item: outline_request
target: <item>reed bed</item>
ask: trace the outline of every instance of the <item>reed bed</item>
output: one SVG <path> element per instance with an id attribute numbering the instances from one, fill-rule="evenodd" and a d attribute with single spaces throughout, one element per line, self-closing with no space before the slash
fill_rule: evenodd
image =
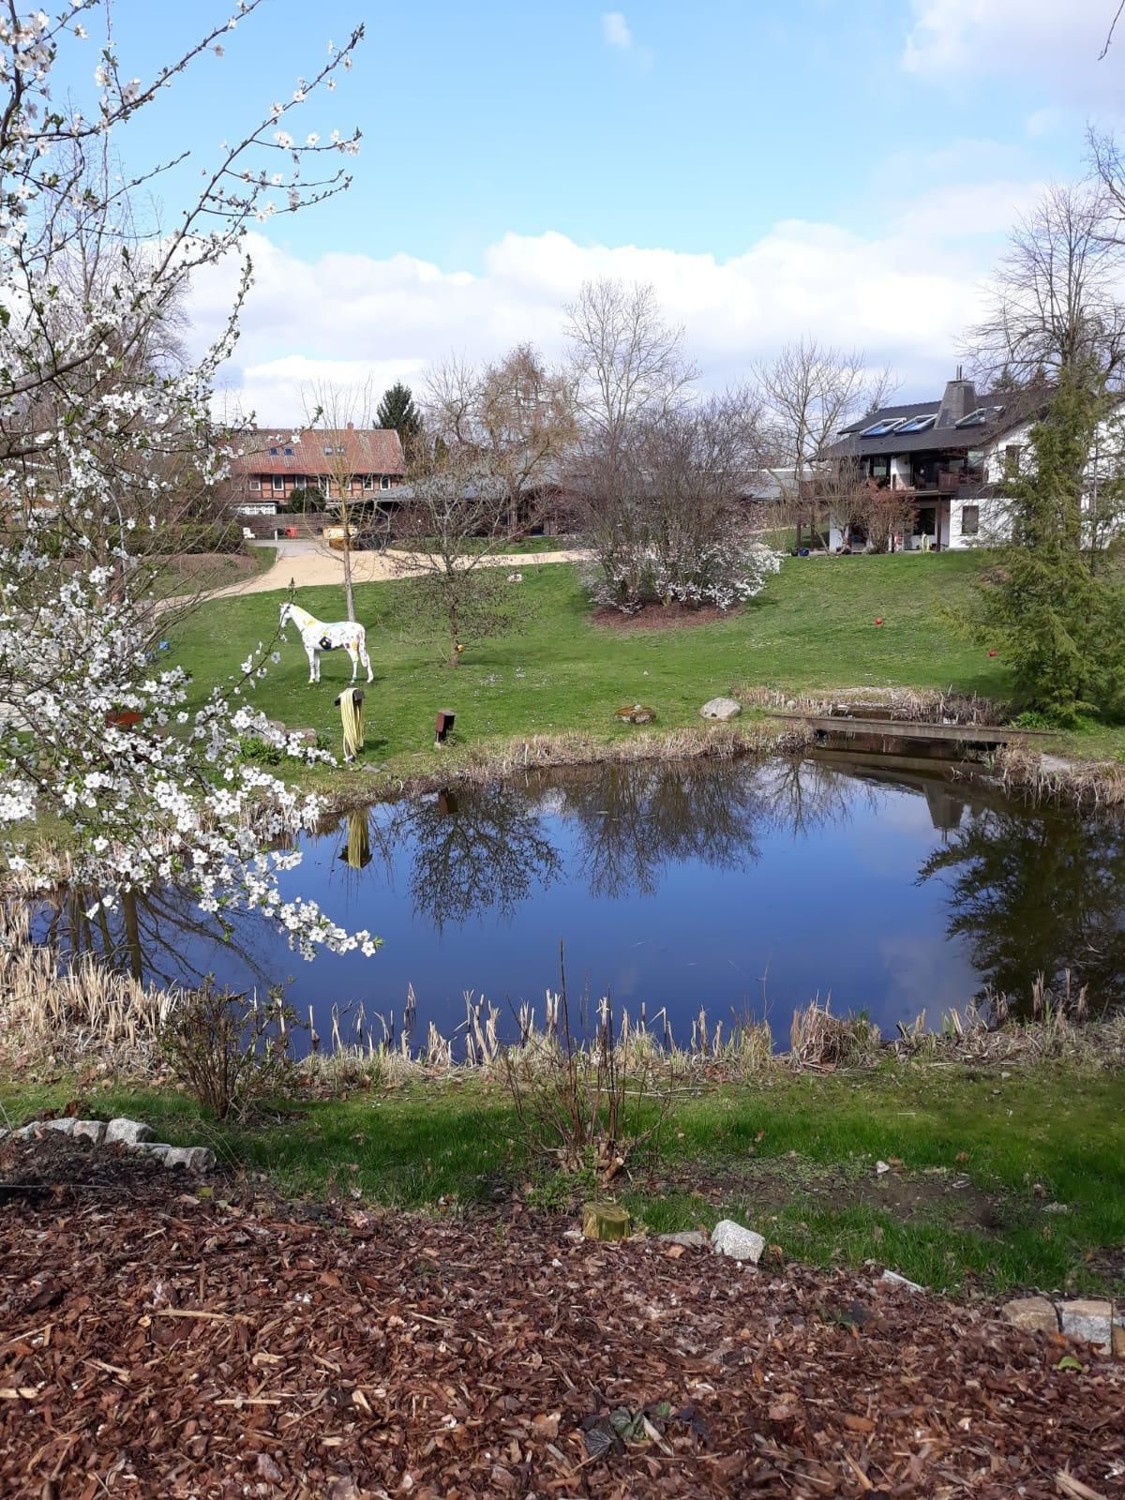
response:
<path id="1" fill-rule="evenodd" d="M 1035 803 L 1063 804 L 1090 811 L 1125 808 L 1125 764 L 1110 762 L 1085 762 L 1040 755 L 1024 746 L 1013 745 L 1000 752 L 995 761 L 993 769 L 1006 792 L 1019 794 Z"/>
<path id="2" fill-rule="evenodd" d="M 1040 978 L 1031 995 L 1030 1019 L 1019 1021 L 1006 997 L 990 996 L 942 1014 L 934 1027 L 923 1013 L 888 1039 L 865 1014 L 838 1015 L 818 996 L 791 1016 L 788 1050 L 779 1050 L 768 1020 L 749 1016 L 713 1019 L 702 1005 L 692 1019 L 690 1036 L 675 1037 L 667 1013 L 616 1007 L 606 998 L 578 1003 L 573 1026 L 564 993 L 547 989 L 541 1008 L 528 1002 L 503 1010 L 484 995 L 465 991 L 463 1020 L 446 1035 L 431 1020 L 417 1036 L 415 996 L 409 987 L 402 1013 L 368 1016 L 363 1007 L 346 1017 L 334 1006 L 326 1038 L 318 1032 L 311 1009 L 308 1020 L 309 1052 L 297 1063 L 297 1081 L 317 1094 L 461 1072 L 494 1075 L 512 1058 L 523 1068 L 556 1067 L 561 1050 L 604 1048 L 607 1032 L 619 1061 L 634 1077 L 655 1066 L 672 1066 L 682 1086 L 759 1077 L 775 1070 L 828 1072 L 869 1070 L 893 1058 L 905 1062 L 1028 1063 L 1065 1058 L 1111 1068 L 1125 1067 L 1125 1016 L 1089 1020 L 1086 992 L 1066 980 L 1055 993 Z M 84 956 L 64 972 L 51 951 L 32 942 L 26 906 L 0 906 L 0 1058 L 27 1065 L 95 1066 L 122 1077 L 154 1079 L 165 1075 L 159 1048 L 160 1031 L 189 992 L 146 985 Z"/>
<path id="3" fill-rule="evenodd" d="M 1008 705 L 977 696 L 954 691 L 924 690 L 896 687 L 862 687 L 835 689 L 826 695 L 794 694 L 763 686 L 753 686 L 739 690 L 737 695 L 744 704 L 762 709 L 813 714 L 817 716 L 846 715 L 861 710 L 881 710 L 887 719 L 899 721 L 996 726 L 1006 723 L 1010 710 Z"/>

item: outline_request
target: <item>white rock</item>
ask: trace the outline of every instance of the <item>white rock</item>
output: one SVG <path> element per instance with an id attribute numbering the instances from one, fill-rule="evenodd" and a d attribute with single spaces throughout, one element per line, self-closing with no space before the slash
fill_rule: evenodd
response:
<path id="1" fill-rule="evenodd" d="M 198 1146 L 192 1147 L 176 1147 L 166 1143 L 155 1143 L 145 1142 L 136 1147 L 140 1152 L 154 1156 L 167 1167 L 182 1166 L 192 1171 L 207 1171 L 215 1166 L 215 1153 L 208 1148 Z"/>
<path id="2" fill-rule="evenodd" d="M 730 1220 L 721 1220 L 711 1233 L 711 1248 L 714 1253 L 757 1264 L 765 1248 L 766 1242 L 763 1236 Z"/>
<path id="3" fill-rule="evenodd" d="M 879 1279 L 882 1284 L 902 1287 L 914 1292 L 920 1293 L 925 1291 L 924 1287 L 889 1269 L 885 1269 Z"/>
<path id="4" fill-rule="evenodd" d="M 76 1122 L 71 1116 L 57 1119 L 32 1121 L 14 1132 L 14 1139 L 28 1139 L 39 1133 L 50 1130 L 69 1137 L 73 1132 Z"/>
<path id="5" fill-rule="evenodd" d="M 1110 1348 L 1113 1311 L 1110 1302 L 1097 1299 L 1077 1299 L 1058 1303 L 1058 1309 L 1062 1332 L 1071 1337 L 1086 1340 L 1106 1351 Z"/>
<path id="6" fill-rule="evenodd" d="M 88 1139 L 95 1145 L 99 1145 L 103 1142 L 106 1132 L 106 1122 L 95 1120 L 76 1120 L 70 1133 L 73 1139 Z"/>
<path id="7" fill-rule="evenodd" d="M 108 1145 L 118 1143 L 128 1146 L 132 1146 L 153 1140 L 155 1132 L 150 1125 L 124 1117 L 119 1117 L 109 1121 L 103 1142 Z"/>
<path id="8" fill-rule="evenodd" d="M 700 715 L 705 718 L 726 721 L 741 714 L 742 710 L 741 705 L 735 700 L 729 697 L 719 696 L 708 701 L 700 710 Z"/>
<path id="9" fill-rule="evenodd" d="M 875 1170 L 877 1175 L 883 1175 L 891 1170 L 890 1166 L 885 1162 L 880 1160 L 876 1162 Z"/>

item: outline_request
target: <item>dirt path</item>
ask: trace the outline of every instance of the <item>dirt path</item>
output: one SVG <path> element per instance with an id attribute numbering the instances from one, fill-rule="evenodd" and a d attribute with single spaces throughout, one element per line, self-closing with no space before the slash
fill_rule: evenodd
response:
<path id="1" fill-rule="evenodd" d="M 297 589 L 325 585 L 340 585 L 343 581 L 343 556 L 309 543 L 298 543 L 289 548 L 282 542 L 274 565 L 265 572 L 209 592 L 210 599 L 288 589 L 291 581 Z M 352 553 L 353 580 L 356 584 L 383 581 L 421 570 L 411 566 L 411 553 L 397 551 L 365 551 Z M 501 553 L 491 559 L 490 566 L 505 567 L 515 571 L 546 564 L 580 560 L 585 555 L 576 549 L 531 554 Z"/>

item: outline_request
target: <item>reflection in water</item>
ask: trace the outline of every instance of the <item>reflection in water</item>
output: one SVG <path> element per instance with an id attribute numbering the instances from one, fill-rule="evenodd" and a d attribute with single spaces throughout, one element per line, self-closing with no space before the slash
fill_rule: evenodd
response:
<path id="1" fill-rule="evenodd" d="M 718 870 L 739 870 L 758 858 L 753 831 L 765 812 L 761 790 L 751 776 L 732 776 L 728 764 L 633 763 L 586 768 L 542 778 L 543 784 L 564 793 L 563 816 L 575 820 L 581 832 L 579 868 L 592 896 L 613 898 L 654 893 L 667 866 L 695 861 Z"/>
<path id="2" fill-rule="evenodd" d="M 246 962 L 252 962 L 251 929 L 262 918 L 244 913 L 229 915 L 203 913 L 185 890 L 169 887 L 144 893 L 126 892 L 111 910 L 91 891 L 64 887 L 36 901 L 33 916 L 33 928 L 37 941 L 55 947 L 64 961 L 78 954 L 90 954 L 107 968 L 159 986 L 198 985 L 216 967 L 204 956 L 217 947 Z"/>
<path id="3" fill-rule="evenodd" d="M 410 985 L 420 998 L 419 1019 L 446 1026 L 461 1019 L 463 990 L 534 1000 L 552 980 L 560 937 L 577 986 L 667 1010 L 680 1027 L 703 1003 L 717 1015 L 758 1008 L 767 971 L 770 999 L 784 1009 L 830 993 L 837 1010 L 866 1007 L 885 1028 L 925 1007 L 931 1016 L 990 988 L 1024 1004 L 1039 972 L 1057 986 L 1065 970 L 1090 988 L 1091 1005 L 1115 1003 L 1125 996 L 1125 826 L 1119 821 L 1022 808 L 978 784 L 909 771 L 889 778 L 885 762 L 834 758 L 790 762 L 614 765 L 532 774 L 522 787 L 465 787 L 353 813 L 327 827 L 289 878 L 288 893 L 312 895 L 349 926 L 370 926 L 386 943 L 377 956 L 298 963 L 260 914 L 207 917 L 175 889 L 128 898 L 109 914 L 80 893 L 65 893 L 40 907 L 35 931 L 66 954 L 89 950 L 109 965 L 157 983 L 199 983 L 208 972 L 237 988 L 265 987 L 291 976 L 291 999 L 301 1010 L 357 1002 L 381 1013 L 400 1005 Z M 782 1035 L 788 1018 L 775 1010 L 770 1019 Z"/>
<path id="4" fill-rule="evenodd" d="M 392 842 L 413 847 L 409 886 L 415 916 L 428 920 L 439 933 L 448 924 L 460 924 L 491 910 L 507 920 L 535 886 L 545 890 L 561 873 L 561 858 L 543 828 L 539 813 L 526 792 L 496 785 L 417 798 L 399 804 L 389 825 Z"/>
<path id="5" fill-rule="evenodd" d="M 1067 971 L 1075 983 L 1088 985 L 1093 1005 L 1111 1004 L 1125 998 L 1125 823 L 1101 818 L 1080 819 L 1048 808 L 1029 813 L 1014 807 L 996 806 L 974 812 L 943 848 L 936 849 L 921 867 L 922 882 L 943 874 L 948 887 L 949 933 L 969 941 L 972 961 L 985 987 L 1024 1002 L 1039 974 L 1056 990 L 1064 985 Z"/>

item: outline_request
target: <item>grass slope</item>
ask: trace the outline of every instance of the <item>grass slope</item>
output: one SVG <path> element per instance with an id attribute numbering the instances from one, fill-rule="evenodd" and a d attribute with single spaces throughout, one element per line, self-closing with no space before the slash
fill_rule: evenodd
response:
<path id="1" fill-rule="evenodd" d="M 368 763 L 386 761 L 396 770 L 417 770 L 419 757 L 431 765 L 433 714 L 443 706 L 455 710 L 458 746 L 551 732 L 586 730 L 612 739 L 636 732 L 612 718 L 617 707 L 642 700 L 656 709 L 659 728 L 699 724 L 698 709 L 709 697 L 759 684 L 794 690 L 867 684 L 949 688 L 1003 698 L 1010 687 L 1004 667 L 956 629 L 984 559 L 980 554 L 789 559 L 761 596 L 734 617 L 680 628 L 624 629 L 594 624 L 575 569 L 567 564 L 527 568 L 522 579 L 531 619 L 521 635 L 470 642 L 455 672 L 444 665 L 441 640 L 423 635 L 404 609 L 401 583 L 370 584 L 357 588 L 358 617 L 366 624 L 376 680 L 367 702 Z M 282 594 L 261 594 L 211 601 L 175 635 L 175 658 L 194 674 L 197 699 L 230 673 L 255 645 L 272 637 Z M 264 711 L 292 726 L 309 725 L 336 740 L 340 727 L 332 699 L 349 679 L 350 665 L 341 653 L 324 657 L 320 688 L 306 687 L 308 664 L 292 630 L 280 659 L 254 691 Z M 344 605 L 339 587 L 302 589 L 299 602 L 323 619 L 341 618 Z"/>

